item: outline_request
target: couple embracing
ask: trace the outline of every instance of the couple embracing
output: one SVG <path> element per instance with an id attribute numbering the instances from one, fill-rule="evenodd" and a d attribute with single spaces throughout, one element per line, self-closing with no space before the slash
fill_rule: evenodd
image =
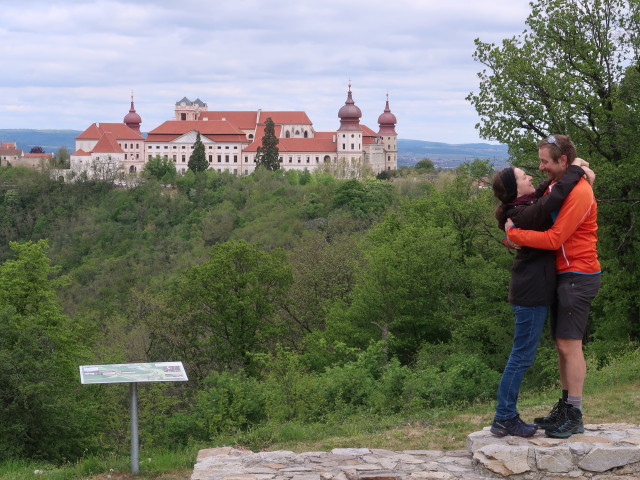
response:
<path id="1" fill-rule="evenodd" d="M 552 135 L 538 143 L 539 169 L 547 173 L 548 179 L 536 188 L 532 185 L 530 176 L 520 169 L 509 167 L 498 172 L 493 179 L 493 193 L 501 202 L 495 214 L 501 229 L 506 231 L 505 243 L 516 250 L 509 288 L 509 300 L 515 315 L 514 343 L 499 386 L 496 411 L 490 431 L 497 436 L 513 435 L 530 438 L 540 427 L 549 437 L 564 438 L 584 431 L 582 413 L 582 390 L 587 369 L 582 348 L 591 303 L 600 286 L 600 265 L 596 253 L 597 232 L 597 204 L 591 185 L 595 176 L 586 163 L 577 157 L 575 146 L 567 135 Z M 562 394 L 560 399 L 546 416 L 536 417 L 531 425 L 521 420 L 516 407 L 519 389 L 526 370 L 533 363 L 548 311 L 550 315 L 551 332 L 557 349 Z"/>

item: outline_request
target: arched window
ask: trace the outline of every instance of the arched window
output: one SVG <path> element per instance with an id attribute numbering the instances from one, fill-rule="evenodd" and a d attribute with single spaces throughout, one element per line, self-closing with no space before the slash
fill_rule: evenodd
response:
<path id="1" fill-rule="evenodd" d="M 132 164 L 132 166 L 130 166 L 129 171 L 129 173 L 133 173 L 135 172 L 135 168 Z"/>
<path id="2" fill-rule="evenodd" d="M 308 138 L 308 133 L 305 129 L 304 134 L 304 138 Z"/>
<path id="3" fill-rule="evenodd" d="M 299 136 L 300 135 L 300 131 L 298 130 L 296 130 L 295 133 L 296 136 Z"/>
<path id="4" fill-rule="evenodd" d="M 323 160 L 324 160 L 325 163 L 329 163 L 331 160 L 331 159 L 329 155 L 325 155 Z"/>
<path id="5" fill-rule="evenodd" d="M 249 134 L 248 137 L 248 139 L 253 139 L 254 137 L 254 135 L 253 134 Z"/>
<path id="6" fill-rule="evenodd" d="M 290 138 L 290 132 L 288 131 L 285 132 L 285 137 L 288 138 Z"/>

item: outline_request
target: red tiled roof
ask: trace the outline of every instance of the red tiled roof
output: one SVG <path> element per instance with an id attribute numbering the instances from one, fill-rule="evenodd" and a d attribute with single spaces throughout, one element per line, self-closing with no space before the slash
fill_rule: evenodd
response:
<path id="1" fill-rule="evenodd" d="M 86 130 L 76 137 L 76 140 L 97 140 L 101 138 L 103 134 L 107 131 L 111 132 L 115 139 L 122 140 L 137 140 L 144 141 L 144 138 L 126 125 L 122 123 L 92 123 Z"/>
<path id="2" fill-rule="evenodd" d="M 312 123 L 307 115 L 305 111 L 262 111 L 255 110 L 251 111 L 206 111 L 201 113 L 201 120 L 218 121 L 224 119 L 239 128 L 247 130 L 255 128 L 257 124 L 264 124 L 267 118 L 271 118 L 276 125 L 290 124 L 301 125 L 312 125 Z"/>
<path id="3" fill-rule="evenodd" d="M 90 153 L 83 151 L 85 150 L 80 149 L 70 155 L 73 156 L 89 156 L 90 154 Z"/>
<path id="4" fill-rule="evenodd" d="M 90 153 L 124 153 L 123 149 L 118 145 L 117 141 L 111 132 L 105 132 L 94 147 Z"/>
<path id="5" fill-rule="evenodd" d="M 336 152 L 336 144 L 332 138 L 280 138 L 278 145 L 279 152 L 308 152 L 312 153 L 325 152 Z M 261 137 L 244 149 L 245 152 L 253 152 L 257 151 L 257 147 L 261 145 Z"/>
<path id="6" fill-rule="evenodd" d="M 361 124 L 360 126 L 362 131 L 363 136 L 372 136 L 376 137 L 379 136 L 376 132 L 372 130 L 368 127 L 364 125 Z"/>
<path id="7" fill-rule="evenodd" d="M 173 120 L 167 121 L 149 132 L 149 137 L 152 135 L 182 135 L 191 131 L 199 131 L 201 135 L 209 136 L 212 135 L 242 135 L 246 138 L 245 134 L 239 128 L 228 121 L 216 120 L 180 121 Z"/>
<path id="8" fill-rule="evenodd" d="M 279 111 L 269 112 L 265 111 L 260 113 L 259 123 L 264 124 L 267 118 L 271 118 L 275 125 L 291 124 L 298 125 L 312 125 L 312 124 L 305 111 Z"/>
<path id="9" fill-rule="evenodd" d="M 0 148 L 0 154 L 8 156 L 21 156 L 22 154 L 22 150 L 17 148 L 15 143 L 7 142 L 2 144 Z"/>
<path id="10" fill-rule="evenodd" d="M 202 112 L 200 118 L 204 121 L 222 121 L 223 117 L 227 121 L 239 128 L 244 129 L 254 129 L 256 125 L 257 111 L 208 111 Z"/>

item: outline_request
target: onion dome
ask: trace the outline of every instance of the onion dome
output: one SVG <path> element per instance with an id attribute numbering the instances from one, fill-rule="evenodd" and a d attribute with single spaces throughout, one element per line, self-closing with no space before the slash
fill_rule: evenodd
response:
<path id="1" fill-rule="evenodd" d="M 378 117 L 378 122 L 380 127 L 379 134 L 393 135 L 397 135 L 395 129 L 395 125 L 397 122 L 396 116 L 390 111 L 388 96 L 387 94 L 386 106 L 383 113 Z"/>
<path id="2" fill-rule="evenodd" d="M 133 96 L 132 94 L 131 101 L 131 106 L 128 114 L 124 118 L 123 122 L 130 128 L 136 132 L 140 134 L 140 125 L 142 121 L 141 117 L 135 110 L 134 105 Z"/>
<path id="3" fill-rule="evenodd" d="M 348 96 L 344 106 L 341 107 L 338 113 L 338 117 L 340 118 L 340 130 L 355 130 L 360 131 L 359 120 L 362 115 L 360 108 L 356 106 L 352 97 L 351 84 L 349 84 Z"/>

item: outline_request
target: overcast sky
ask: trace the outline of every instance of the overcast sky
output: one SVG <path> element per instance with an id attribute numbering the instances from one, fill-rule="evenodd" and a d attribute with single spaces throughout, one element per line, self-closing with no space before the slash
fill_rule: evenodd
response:
<path id="1" fill-rule="evenodd" d="M 0 128 L 69 129 L 83 130 L 93 122 L 120 122 L 128 111 L 133 90 L 136 110 L 142 116 L 142 131 L 148 131 L 173 117 L 174 104 L 184 96 L 206 102 L 210 110 L 305 110 L 318 131 L 335 131 L 340 124 L 336 113 L 344 103 L 350 78 L 354 100 L 363 112 L 361 122 L 376 131 L 388 90 L 391 109 L 398 119 L 397 130 L 400 138 L 457 143 L 482 142 L 475 128 L 478 118 L 465 96 L 478 90 L 477 74 L 483 67 L 472 59 L 475 38 L 494 43 L 523 32 L 530 8 L 527 0 L 115 0 L 96 1 L 52 0 L 0 0 Z"/>

